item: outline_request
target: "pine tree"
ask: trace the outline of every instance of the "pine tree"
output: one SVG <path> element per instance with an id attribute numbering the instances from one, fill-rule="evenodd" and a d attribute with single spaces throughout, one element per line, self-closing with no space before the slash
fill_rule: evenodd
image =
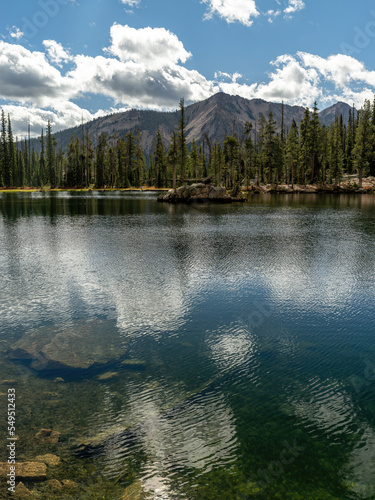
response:
<path id="1" fill-rule="evenodd" d="M 68 187 L 77 187 L 80 183 L 80 169 L 79 146 L 79 140 L 76 135 L 72 135 L 67 148 L 67 168 L 66 181 Z"/>
<path id="2" fill-rule="evenodd" d="M 12 129 L 10 116 L 8 113 L 8 128 L 7 137 L 8 147 L 9 169 L 8 178 L 9 186 L 13 185 L 13 179 L 17 178 L 17 172 L 16 174 L 17 166 L 16 149 Z"/>
<path id="3" fill-rule="evenodd" d="M 257 185 L 264 182 L 264 165 L 266 160 L 265 133 L 266 121 L 263 113 L 260 113 L 259 116 L 258 128 L 258 132 L 256 142 L 256 161 L 258 169 L 257 174 Z"/>
<path id="4" fill-rule="evenodd" d="M 275 144 L 276 122 L 274 119 L 272 111 L 270 111 L 268 120 L 265 126 L 265 154 L 266 166 L 268 177 L 268 184 L 271 184 L 273 180 L 273 176 L 276 165 L 275 156 Z"/>
<path id="5" fill-rule="evenodd" d="M 24 167 L 25 171 L 25 181 L 26 185 L 30 187 L 32 183 L 31 176 L 31 171 L 32 173 L 31 166 L 31 162 L 29 157 L 28 144 L 27 139 L 25 138 L 23 143 L 21 147 L 22 147 L 22 151 Z"/>
<path id="6" fill-rule="evenodd" d="M 135 185 L 135 178 L 136 160 L 135 156 L 136 152 L 136 147 L 134 134 L 131 131 L 126 134 L 125 138 L 126 146 L 126 177 L 131 187 Z"/>
<path id="7" fill-rule="evenodd" d="M 215 184 L 218 184 L 218 181 L 221 185 L 223 183 L 222 174 L 224 167 L 224 156 L 222 148 L 220 144 L 216 142 L 213 146 L 213 160 L 212 158 L 213 168 L 214 174 Z"/>
<path id="8" fill-rule="evenodd" d="M 170 166 L 171 164 L 173 174 L 172 187 L 175 190 L 177 186 L 177 166 L 179 149 L 178 146 L 178 138 L 176 132 L 173 132 L 171 138 L 170 144 L 168 152 L 168 159 Z"/>
<path id="9" fill-rule="evenodd" d="M 55 139 L 52 135 L 52 129 L 49 119 L 47 124 L 46 139 L 46 168 L 48 172 L 49 180 L 52 189 L 56 188 L 57 183 L 56 174 L 56 167 L 55 150 L 56 144 Z"/>
<path id="10" fill-rule="evenodd" d="M 344 162 L 344 158 L 342 140 L 341 130 L 340 125 L 340 120 L 338 116 L 335 117 L 335 122 L 331 124 L 329 132 L 328 141 L 329 160 L 330 166 L 330 176 L 334 181 L 334 185 L 336 189 L 338 185 L 342 174 L 342 170 Z"/>
<path id="11" fill-rule="evenodd" d="M 229 171 L 229 175 L 230 187 L 233 189 L 237 183 L 237 174 L 239 155 L 239 142 L 237 138 L 233 136 L 227 136 L 224 142 L 224 147 L 225 161 L 226 167 Z M 226 179 L 226 187 L 228 187 L 227 178 Z"/>
<path id="12" fill-rule="evenodd" d="M 42 128 L 41 135 L 41 140 L 40 138 L 41 148 L 39 164 L 40 181 L 40 185 L 46 185 L 49 181 L 48 177 L 48 173 L 46 171 L 45 150 L 44 132 Z"/>
<path id="13" fill-rule="evenodd" d="M 107 136 L 103 131 L 100 135 L 98 144 L 96 152 L 96 188 L 103 188 L 105 185 L 106 168 L 107 146 Z"/>
<path id="14" fill-rule="evenodd" d="M 139 186 L 144 183 L 146 164 L 145 156 L 142 147 L 142 142 L 140 129 L 138 127 L 136 137 L 135 153 L 136 161 L 136 176 L 135 185 Z"/>
<path id="15" fill-rule="evenodd" d="M 320 141 L 321 125 L 319 119 L 317 103 L 315 100 L 314 104 L 310 124 L 310 131 L 309 146 L 311 149 L 311 183 L 317 183 L 319 176 L 319 167 L 320 145 Z"/>
<path id="16" fill-rule="evenodd" d="M 286 144 L 286 184 L 293 184 L 297 182 L 299 169 L 300 165 L 300 153 L 299 136 L 298 127 L 296 122 L 293 118 L 292 124 L 287 135 Z"/>
<path id="17" fill-rule="evenodd" d="M 154 159 L 156 172 L 155 173 L 155 187 L 159 188 L 166 185 L 166 179 L 167 175 L 166 168 L 167 168 L 165 154 L 165 148 L 162 139 L 161 133 L 158 127 L 156 139 L 156 144 L 154 150 Z"/>
<path id="18" fill-rule="evenodd" d="M 180 110 L 178 133 L 177 137 L 178 145 L 178 161 L 180 173 L 180 178 L 183 184 L 185 177 L 185 168 L 188 152 L 187 153 L 186 136 L 186 123 L 184 99 L 182 97 L 179 104 Z"/>
<path id="19" fill-rule="evenodd" d="M 6 121 L 4 110 L 2 110 L 1 121 L 1 143 L 0 141 L 1 151 L 0 157 L 1 159 L 1 166 L 2 172 L 1 170 L 2 184 L 6 187 L 10 187 L 11 185 L 10 165 L 9 156 L 9 151 L 7 138 Z"/>
<path id="20" fill-rule="evenodd" d="M 309 108 L 306 108 L 303 119 L 300 125 L 300 149 L 301 155 L 300 168 L 301 168 L 298 181 L 302 184 L 306 184 L 306 174 L 311 165 L 311 156 L 312 158 L 311 150 L 311 145 L 310 122 L 310 113 Z"/>
<path id="21" fill-rule="evenodd" d="M 244 158 L 245 178 L 245 184 L 246 190 L 249 185 L 249 181 L 252 177 L 254 165 L 254 144 L 251 135 L 253 126 L 251 122 L 246 122 L 244 130 L 245 140 L 244 146 L 245 150 Z"/>
<path id="22" fill-rule="evenodd" d="M 367 174 L 373 155 L 374 132 L 371 120 L 372 118 L 370 101 L 366 100 L 363 108 L 359 111 L 358 124 L 356 135 L 355 145 L 353 149 L 353 163 L 358 173 L 359 179 L 359 187 L 362 188 L 362 182 L 363 174 Z"/>
<path id="23" fill-rule="evenodd" d="M 130 181 L 125 181 L 126 169 L 126 146 L 124 138 L 120 138 L 117 142 L 116 149 L 117 153 L 118 175 L 118 187 L 122 188 L 127 187 L 128 187 L 128 182 Z"/>
<path id="24" fill-rule="evenodd" d="M 351 109 L 349 109 L 349 114 L 347 130 L 346 151 L 345 155 L 346 157 L 346 172 L 350 175 L 353 171 L 353 161 L 352 154 L 354 146 L 355 132 L 354 133 L 355 127 L 355 117 L 354 117 Z"/>

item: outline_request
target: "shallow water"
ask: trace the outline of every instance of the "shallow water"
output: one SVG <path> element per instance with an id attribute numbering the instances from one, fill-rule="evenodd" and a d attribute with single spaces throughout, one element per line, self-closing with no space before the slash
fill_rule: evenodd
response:
<path id="1" fill-rule="evenodd" d="M 64 458 L 62 465 L 48 468 L 48 478 L 69 479 L 78 482 L 78 489 L 53 491 L 53 498 L 138 498 L 173 499 L 248 499 L 252 498 L 375 499 L 375 303 L 375 198 L 369 195 L 289 195 L 253 197 L 247 204 L 175 206 L 157 203 L 155 193 L 91 193 L 29 193 L 0 195 L 0 382 L 0 403 L 6 413 L 6 390 L 14 384 L 17 394 L 17 457 L 23 461 L 51 452 Z M 48 355 L 66 359 L 85 348 L 85 359 L 98 360 L 100 346 L 126 355 L 109 357 L 106 364 L 74 371 L 59 367 L 48 371 L 38 351 L 29 363 L 10 360 L 10 347 L 29 338 L 49 338 Z M 33 438 L 42 427 L 62 432 L 59 444 L 41 444 Z M 50 485 L 25 483 L 45 498 L 51 498 Z M 1 461 L 6 461 L 6 421 L 0 436 Z M 104 332 L 90 339 L 88 331 Z"/>

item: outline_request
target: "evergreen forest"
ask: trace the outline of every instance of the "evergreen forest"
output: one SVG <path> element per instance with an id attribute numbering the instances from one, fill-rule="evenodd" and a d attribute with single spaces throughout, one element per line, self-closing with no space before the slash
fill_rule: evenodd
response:
<path id="1" fill-rule="evenodd" d="M 294 119 L 290 128 L 286 130 L 283 104 L 281 126 L 278 130 L 272 111 L 267 117 L 260 113 L 255 127 L 251 122 L 246 122 L 240 136 L 236 133 L 226 137 L 222 143 L 212 142 L 207 134 L 188 145 L 186 139 L 185 101 L 181 99 L 179 105 L 179 123 L 168 144 L 164 144 L 160 130 L 156 133 L 151 154 L 147 159 L 142 147 L 140 130 L 130 131 L 122 137 L 115 133 L 111 137 L 102 132 L 95 145 L 82 124 L 81 133 L 72 136 L 65 151 L 58 146 L 49 121 L 41 134 L 38 152 L 29 137 L 21 141 L 15 140 L 12 130 L 11 116 L 1 113 L 0 161 L 0 186 L 4 188 L 21 188 L 25 187 L 46 188 L 127 188 L 143 186 L 152 186 L 156 188 L 169 188 L 211 176 L 214 183 L 231 189 L 241 186 L 245 188 L 252 184 L 332 184 L 337 187 L 342 179 L 351 176 L 358 176 L 360 188 L 363 176 L 375 176 L 375 102 L 366 101 L 358 114 L 353 106 L 346 123 L 339 114 L 329 127 L 320 124 L 317 103 L 312 109 L 306 108 L 300 125 Z"/>

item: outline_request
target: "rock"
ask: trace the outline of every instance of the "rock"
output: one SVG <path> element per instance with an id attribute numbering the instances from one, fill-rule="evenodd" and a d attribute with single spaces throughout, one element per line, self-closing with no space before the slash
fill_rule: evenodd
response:
<path id="1" fill-rule="evenodd" d="M 223 187 L 218 187 L 212 186 L 212 187 L 210 190 L 209 195 L 208 195 L 210 199 L 215 199 L 222 198 L 226 196 L 226 189 Z"/>
<path id="2" fill-rule="evenodd" d="M 64 488 L 74 489 L 78 487 L 79 486 L 78 483 L 75 482 L 71 480 L 67 479 L 63 479 L 61 482 Z"/>
<path id="3" fill-rule="evenodd" d="M 55 455 L 51 454 L 45 454 L 47 455 L 43 455 L 37 456 L 35 457 L 35 461 L 44 463 L 48 466 L 56 466 L 60 464 L 61 462 L 61 458 Z"/>
<path id="4" fill-rule="evenodd" d="M 15 493 L 16 497 L 23 499 L 26 498 L 33 498 L 34 496 L 34 494 L 21 482 L 19 482 L 15 489 Z"/>
<path id="5" fill-rule="evenodd" d="M 116 372 L 107 372 L 103 374 L 102 374 L 97 377 L 97 379 L 101 381 L 106 381 L 115 378 L 116 378 L 120 375 Z"/>
<path id="6" fill-rule="evenodd" d="M 16 462 L 16 475 L 17 479 L 32 480 L 42 480 L 46 479 L 47 466 L 43 463 L 35 462 Z M 9 472 L 9 466 L 6 461 L 5 462 L 0 463 L 0 477 L 6 477 Z"/>
<path id="7" fill-rule="evenodd" d="M 87 448 L 99 446 L 108 439 L 115 435 L 119 435 L 127 429 L 122 425 L 116 425 L 105 430 L 93 436 L 84 437 L 80 438 L 77 442 L 77 448 L 78 452 Z"/>
<path id="8" fill-rule="evenodd" d="M 144 369 L 146 366 L 146 362 L 141 360 L 133 359 L 124 359 L 126 360 L 122 361 L 121 365 L 127 368 L 134 369 Z"/>
<path id="9" fill-rule="evenodd" d="M 54 380 L 54 383 L 60 383 L 64 382 L 64 379 L 60 377 L 56 377 Z"/>
<path id="10" fill-rule="evenodd" d="M 78 321 L 73 327 L 59 326 L 43 327 L 25 334 L 25 335 L 8 349 L 8 357 L 13 360 L 21 360 L 30 363 L 31 368 L 38 371 L 65 370 L 85 370 L 102 367 L 119 360 L 125 355 L 127 348 L 116 326 L 111 321 L 99 320 Z"/>
<path id="11" fill-rule="evenodd" d="M 59 481 L 56 479 L 51 479 L 47 481 L 47 483 L 51 488 L 56 489 L 62 489 L 63 487 L 63 486 L 60 481 Z"/>
<path id="12" fill-rule="evenodd" d="M 43 443 L 46 443 L 57 444 L 59 440 L 61 433 L 50 429 L 42 429 L 36 434 L 37 435 L 33 438 Z"/>
<path id="13" fill-rule="evenodd" d="M 165 195 L 163 194 L 158 197 L 158 201 L 165 201 L 175 203 L 181 202 L 185 203 L 200 202 L 216 202 L 227 203 L 235 201 L 245 201 L 245 199 L 238 197 L 234 197 L 228 196 L 224 187 L 213 186 L 210 182 L 205 183 L 197 183 L 187 186 L 181 186 L 175 190 L 171 190 Z"/>
<path id="14" fill-rule="evenodd" d="M 135 482 L 125 489 L 123 496 L 122 495 L 121 500 L 141 500 L 143 492 L 143 490 L 142 485 L 140 481 Z"/>

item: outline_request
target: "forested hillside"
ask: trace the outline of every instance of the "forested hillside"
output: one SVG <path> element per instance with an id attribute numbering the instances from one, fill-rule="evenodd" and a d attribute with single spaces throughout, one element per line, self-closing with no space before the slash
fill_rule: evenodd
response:
<path id="1" fill-rule="evenodd" d="M 140 127 L 133 127 L 121 134 L 116 131 L 102 131 L 94 137 L 95 123 L 77 128 L 64 149 L 53 134 L 50 123 L 46 124 L 46 130 L 39 140 L 40 148 L 36 148 L 34 141 L 15 142 L 12 130 L 11 117 L 2 112 L 0 148 L 0 182 L 2 187 L 98 187 L 123 188 L 144 185 L 159 187 L 172 187 L 174 178 L 177 184 L 212 175 L 216 183 L 232 188 L 239 184 L 247 186 L 250 182 L 276 184 L 338 183 L 343 175 L 358 174 L 360 182 L 363 175 L 375 175 L 375 104 L 366 101 L 359 113 L 345 105 L 341 105 L 342 114 L 336 113 L 330 125 L 320 121 L 317 106 L 304 109 L 298 123 L 295 116 L 302 112 L 284 104 L 274 108 L 279 115 L 276 121 L 271 104 L 266 115 L 260 110 L 266 102 L 259 100 L 251 105 L 258 106 L 256 115 L 242 103 L 240 110 L 223 95 L 211 100 L 210 112 L 216 115 L 222 113 L 228 114 L 228 104 L 233 105 L 233 117 L 243 113 L 241 123 L 234 117 L 230 132 L 218 140 L 213 140 L 212 129 L 204 129 L 203 125 L 220 128 L 223 123 L 209 116 L 207 101 L 195 104 L 195 122 L 188 118 L 193 106 L 186 108 L 182 98 L 177 112 L 169 114 L 173 119 L 174 126 L 166 144 L 165 136 L 168 119 L 163 123 L 157 112 L 145 112 L 155 129 L 149 153 L 145 152 Z M 205 123 L 199 128 L 199 117 L 206 117 Z M 109 129 L 113 124 L 113 116 L 109 118 Z M 225 101 L 220 108 L 220 99 Z M 327 111 L 324 119 L 329 120 Z M 197 136 L 199 129 L 203 133 Z"/>

